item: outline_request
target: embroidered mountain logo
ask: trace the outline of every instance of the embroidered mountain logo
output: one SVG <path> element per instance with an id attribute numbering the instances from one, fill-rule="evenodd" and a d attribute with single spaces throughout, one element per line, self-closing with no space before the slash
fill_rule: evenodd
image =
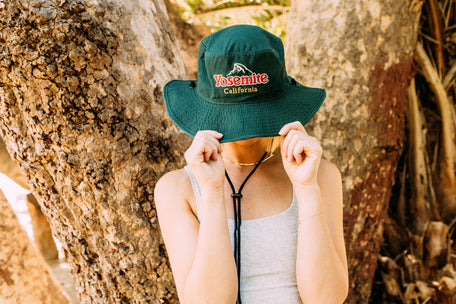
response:
<path id="1" fill-rule="evenodd" d="M 224 89 L 224 94 L 233 94 L 244 93 L 257 92 L 258 90 L 255 85 L 260 84 L 264 84 L 269 83 L 268 74 L 264 73 L 258 74 L 252 71 L 244 65 L 240 63 L 235 63 L 233 68 L 225 77 L 219 74 L 213 76 L 216 82 L 216 87 L 229 87 Z M 246 85 L 252 86 L 251 87 L 244 88 L 238 86 L 244 86 Z"/>

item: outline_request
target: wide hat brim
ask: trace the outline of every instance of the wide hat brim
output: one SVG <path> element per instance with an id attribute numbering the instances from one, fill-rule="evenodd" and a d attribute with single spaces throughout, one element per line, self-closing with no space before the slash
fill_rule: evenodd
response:
<path id="1" fill-rule="evenodd" d="M 281 128 L 287 123 L 299 121 L 304 125 L 311 119 L 320 107 L 326 96 L 325 89 L 306 87 L 296 82 L 296 85 L 291 85 L 279 95 L 266 100 L 256 101 L 248 101 L 237 103 L 217 103 L 203 98 L 198 94 L 195 86 L 190 86 L 191 80 L 172 80 L 166 84 L 163 90 L 167 113 L 179 128 L 191 136 L 195 136 L 199 130 L 216 130 L 224 135 L 220 142 L 228 142 L 258 137 L 269 137 L 278 136 Z"/>

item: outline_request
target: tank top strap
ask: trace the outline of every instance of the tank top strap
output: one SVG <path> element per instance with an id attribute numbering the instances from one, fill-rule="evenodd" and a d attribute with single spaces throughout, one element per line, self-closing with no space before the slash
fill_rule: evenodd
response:
<path id="1" fill-rule="evenodd" d="M 198 221 L 200 221 L 199 216 L 200 212 L 201 198 L 201 190 L 196 178 L 193 174 L 189 166 L 187 164 L 184 168 L 188 175 L 190 179 L 191 183 L 195 198 L 197 210 L 197 215 Z"/>
<path id="2" fill-rule="evenodd" d="M 296 206 L 297 202 L 297 198 L 296 198 L 294 186 L 292 184 L 292 201 L 291 205 L 293 208 L 295 204 Z"/>

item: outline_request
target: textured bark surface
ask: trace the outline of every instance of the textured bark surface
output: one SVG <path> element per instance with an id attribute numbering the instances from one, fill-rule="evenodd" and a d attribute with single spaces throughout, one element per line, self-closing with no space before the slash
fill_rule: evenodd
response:
<path id="1" fill-rule="evenodd" d="M 179 133 L 166 117 L 162 94 L 162 85 L 171 78 L 181 78 L 185 73 L 162 1 L 70 0 L 64 1 L 13 0 L 0 2 L 0 120 L 3 138 L 11 155 L 19 162 L 54 232 L 63 244 L 63 248 L 72 269 L 82 303 L 178 303 L 153 204 L 153 188 L 156 181 L 164 172 L 175 168 L 183 160 L 178 151 L 185 151 L 189 138 Z"/>
<path id="2" fill-rule="evenodd" d="M 287 64 L 289 74 L 295 77 L 305 85 L 327 88 L 327 98 L 321 110 L 307 127 L 312 134 L 320 139 L 326 158 L 336 163 L 342 172 L 344 184 L 344 224 L 350 275 L 350 293 L 347 303 L 367 303 L 370 293 L 383 233 L 383 223 L 385 219 L 397 162 L 403 147 L 405 117 L 407 106 L 407 91 L 413 72 L 413 56 L 416 43 L 419 17 L 421 10 L 421 1 L 407 0 L 377 0 L 373 1 L 344 0 L 311 0 L 305 1 L 294 1 L 291 9 L 287 32 Z"/>
<path id="3" fill-rule="evenodd" d="M 26 233 L 22 228 L 12 209 L 1 190 L 0 191 L 0 299 L 0 303 L 43 304 L 55 304 L 53 303 L 65 304 L 69 302 L 61 287 L 55 279 L 45 261 L 32 244 Z"/>

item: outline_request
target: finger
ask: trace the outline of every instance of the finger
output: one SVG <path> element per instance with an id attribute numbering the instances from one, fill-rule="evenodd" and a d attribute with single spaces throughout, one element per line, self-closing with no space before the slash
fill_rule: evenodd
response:
<path id="1" fill-rule="evenodd" d="M 288 147 L 292 137 L 288 132 L 287 135 L 283 135 L 281 136 L 282 142 L 282 148 L 281 153 L 282 151 L 282 156 L 285 158 L 287 158 L 288 154 Z"/>
<path id="2" fill-rule="evenodd" d="M 203 147 L 198 147 L 194 144 L 192 144 L 192 146 L 185 152 L 184 156 L 188 164 L 198 164 L 206 161 L 206 157 L 203 150 Z"/>
<path id="3" fill-rule="evenodd" d="M 204 162 L 207 162 L 212 159 L 213 160 L 217 160 L 217 157 L 213 150 L 211 149 L 210 151 L 204 152 L 202 153 L 204 157 Z"/>
<path id="4" fill-rule="evenodd" d="M 222 153 L 223 151 L 223 150 L 219 141 L 215 138 L 211 136 L 208 136 L 206 139 L 208 143 L 213 149 L 214 150 L 212 156 L 213 156 L 212 158 L 213 160 L 217 160 L 217 155 Z"/>
<path id="5" fill-rule="evenodd" d="M 219 146 L 220 144 L 219 139 L 223 137 L 223 134 L 220 133 L 216 131 L 208 130 L 204 130 L 202 131 L 198 131 L 195 135 L 192 145 L 197 149 L 201 149 L 205 142 L 211 142 L 217 146 L 217 150 L 220 150 Z"/>
<path id="6" fill-rule="evenodd" d="M 287 135 L 290 130 L 292 130 L 305 131 L 303 126 L 300 121 L 296 121 L 284 125 L 279 132 L 279 135 Z"/>
<path id="7" fill-rule="evenodd" d="M 211 158 L 212 160 L 217 161 L 219 153 L 218 154 L 218 149 L 216 148 L 212 151 Z"/>
<path id="8" fill-rule="evenodd" d="M 192 145 L 193 150 L 198 153 L 206 152 L 210 152 L 205 150 L 207 145 L 208 145 L 213 149 L 217 151 L 219 150 L 220 143 L 214 135 L 221 134 L 215 131 L 198 131 L 193 141 Z"/>
<path id="9" fill-rule="evenodd" d="M 208 162 L 210 158 L 210 153 L 206 152 L 204 152 L 202 153 L 203 157 L 203 162 Z"/>
<path id="10" fill-rule="evenodd" d="M 218 139 L 213 136 L 209 134 L 208 133 L 205 137 L 206 140 L 215 146 L 217 151 L 218 151 L 220 154 L 222 150 L 221 145 Z"/>
<path id="11" fill-rule="evenodd" d="M 319 143 L 318 140 L 313 137 L 308 136 L 303 138 L 303 150 L 302 154 L 304 158 L 308 157 L 313 158 L 317 158 L 321 157 L 322 153 L 322 148 Z"/>
<path id="12" fill-rule="evenodd" d="M 211 159 L 217 160 L 217 157 L 220 144 L 216 137 L 220 137 L 222 134 L 218 132 L 209 130 L 203 131 L 198 131 L 191 145 L 184 155 L 186 160 L 188 164 L 195 163 L 200 163 L 209 161 Z"/>
<path id="13" fill-rule="evenodd" d="M 297 164 L 300 164 L 303 160 L 304 159 L 303 156 L 305 157 L 305 145 L 304 141 L 300 140 L 295 145 L 293 151 L 293 155 L 295 159 Z"/>
<path id="14" fill-rule="evenodd" d="M 204 144 L 203 151 L 204 152 L 206 156 L 205 159 L 206 162 L 210 160 L 210 159 L 217 160 L 218 149 L 216 144 L 212 142 L 208 141 L 207 140 Z"/>
<path id="15" fill-rule="evenodd" d="M 288 156 L 289 146 L 293 136 L 293 134 L 291 134 L 295 131 L 287 133 L 287 135 L 282 135 L 281 138 L 283 138 L 282 143 L 282 151 L 281 149 L 282 155 L 285 158 L 289 157 Z"/>
<path id="16" fill-rule="evenodd" d="M 294 157 L 294 153 L 295 147 L 299 140 L 301 140 L 299 134 L 295 133 L 297 132 L 288 133 L 291 135 L 289 135 L 291 139 L 288 145 L 287 154 L 287 158 L 289 162 L 291 162 L 295 159 Z"/>
<path id="17" fill-rule="evenodd" d="M 223 136 L 223 134 L 213 130 L 201 130 L 196 133 L 195 137 L 197 136 L 201 136 L 208 135 L 217 139 L 221 139 Z"/>
<path id="18" fill-rule="evenodd" d="M 215 131 L 208 130 L 204 130 L 206 131 L 198 131 L 197 135 L 196 135 L 194 141 L 196 140 L 199 141 L 204 141 L 213 143 L 216 146 L 218 153 L 222 153 L 223 150 L 219 141 L 217 138 L 221 135 L 224 136 L 220 133 Z M 198 136 L 198 138 L 196 138 L 196 136 Z"/>

